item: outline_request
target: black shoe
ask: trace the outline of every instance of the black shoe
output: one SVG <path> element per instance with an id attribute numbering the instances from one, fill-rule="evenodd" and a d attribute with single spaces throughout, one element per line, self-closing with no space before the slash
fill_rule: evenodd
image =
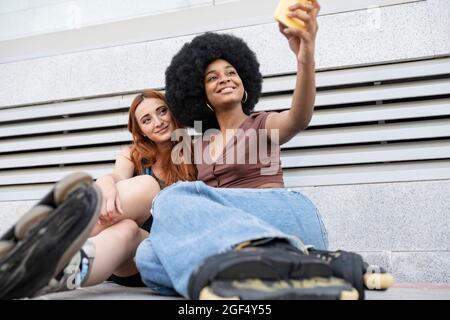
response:
<path id="1" fill-rule="evenodd" d="M 339 279 L 331 278 L 331 267 L 319 259 L 305 254 L 285 241 L 273 239 L 263 240 L 240 244 L 234 250 L 207 258 L 197 270 L 191 275 L 188 287 L 188 294 L 191 299 L 235 298 L 246 299 L 337 299 L 357 296 L 356 291 L 350 285 Z"/>
<path id="2" fill-rule="evenodd" d="M 70 260 L 79 250 L 85 242 L 98 219 L 101 203 L 101 192 L 98 187 L 92 184 L 92 179 L 88 174 L 76 173 L 68 176 L 56 184 L 54 188 L 34 207 L 0 238 L 0 299 L 10 299 L 31 297 L 47 286 L 52 279 L 61 272 Z"/>
<path id="3" fill-rule="evenodd" d="M 359 254 L 340 250 L 336 251 L 332 251 L 309 249 L 309 254 L 318 258 L 330 265 L 333 275 L 334 276 L 345 280 L 352 284 L 358 291 L 360 299 L 364 299 L 364 289 L 376 290 L 385 290 L 393 285 L 393 277 L 382 268 L 375 266 L 369 266 Z"/>
<path id="4" fill-rule="evenodd" d="M 310 249 L 309 254 L 321 260 L 330 265 L 333 276 L 343 279 L 352 284 L 354 288 L 358 291 L 359 299 L 364 299 L 364 285 L 363 281 L 364 265 L 364 261 L 360 255 L 352 252 L 340 251 L 331 251 Z"/>

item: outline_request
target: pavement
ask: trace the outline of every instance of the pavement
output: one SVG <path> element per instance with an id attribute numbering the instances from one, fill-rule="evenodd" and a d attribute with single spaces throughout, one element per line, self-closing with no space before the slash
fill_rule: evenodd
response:
<path id="1" fill-rule="evenodd" d="M 175 300 L 185 300 L 181 297 L 170 297 L 157 295 L 147 288 L 135 288 L 125 287 L 109 282 L 105 282 L 97 286 L 82 288 L 72 291 L 50 294 L 34 298 L 38 300 Z M 403 284 L 397 284 L 385 291 L 366 291 L 366 300 L 450 300 L 450 284 L 412 284 L 407 283 Z"/>

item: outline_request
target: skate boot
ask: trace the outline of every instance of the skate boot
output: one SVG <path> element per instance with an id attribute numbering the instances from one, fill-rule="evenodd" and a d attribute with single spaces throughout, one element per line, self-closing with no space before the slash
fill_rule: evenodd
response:
<path id="1" fill-rule="evenodd" d="M 330 299 L 334 300 L 345 299 L 358 300 L 358 294 L 352 285 L 341 279 L 333 277 L 330 266 L 319 259 L 308 255 L 281 239 L 264 239 L 240 244 L 230 251 L 207 258 L 191 275 L 188 287 L 188 294 L 191 299 L 229 299 L 250 300 L 303 299 Z"/>
<path id="2" fill-rule="evenodd" d="M 46 195 L 13 226 L 0 239 L 0 299 L 10 299 L 32 297 L 49 284 L 52 279 L 58 276 L 71 259 L 80 249 L 85 242 L 98 219 L 101 205 L 101 191 L 93 182 L 89 175 L 82 173 L 74 173 L 59 181 L 50 192 Z"/>
<path id="3" fill-rule="evenodd" d="M 40 290 L 36 295 L 38 296 L 58 292 L 73 290 L 81 287 L 85 283 L 89 276 L 92 264 L 95 257 L 95 244 L 88 239 L 83 246 L 72 258 L 60 273 L 50 280 L 47 286 Z"/>
<path id="4" fill-rule="evenodd" d="M 330 265 L 333 275 L 334 276 L 348 281 L 358 291 L 360 299 L 364 299 L 364 289 L 376 290 L 385 290 L 391 286 L 394 281 L 393 276 L 380 267 L 374 266 L 370 266 L 365 262 L 359 254 L 340 250 L 336 251 L 317 250 L 313 248 L 308 249 L 310 255 L 318 258 Z"/>

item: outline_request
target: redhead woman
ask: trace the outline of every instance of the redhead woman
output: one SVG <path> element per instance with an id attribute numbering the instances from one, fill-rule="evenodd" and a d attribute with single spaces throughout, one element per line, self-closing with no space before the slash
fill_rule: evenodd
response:
<path id="1" fill-rule="evenodd" d="M 93 185 L 89 175 L 90 185 L 80 183 L 72 195 L 57 206 L 55 188 L 37 206 L 44 202 L 54 207 L 53 212 L 46 216 L 36 210 L 28 212 L 25 219 L 21 219 L 0 239 L 0 299 L 26 297 L 98 284 L 108 279 L 126 286 L 145 286 L 142 282 L 134 261 L 135 252 L 140 242 L 148 237 L 152 223 L 150 209 L 153 199 L 160 190 L 180 180 L 187 181 L 196 179 L 196 168 L 191 164 L 182 162 L 183 155 L 175 149 L 171 134 L 181 126 L 172 115 L 163 93 L 152 90 L 145 90 L 134 98 L 129 111 L 128 128 L 133 138 L 133 144 L 119 153 L 112 173 L 99 178 Z M 73 183 L 71 176 L 64 179 L 65 187 Z M 37 226 L 45 226 L 38 231 Z"/>
<path id="2" fill-rule="evenodd" d="M 81 284 L 88 286 L 100 283 L 112 275 L 111 280 L 123 285 L 134 286 L 143 285 L 141 281 L 133 260 L 138 244 L 149 235 L 152 222 L 150 211 L 151 202 L 159 191 L 179 180 L 187 181 L 196 179 L 196 168 L 189 164 L 174 164 L 172 160 L 172 151 L 174 144 L 171 140 L 172 133 L 181 126 L 172 115 L 163 93 L 153 90 L 145 90 L 134 98 L 129 111 L 128 128 L 133 138 L 133 145 L 118 154 L 113 172 L 100 178 L 96 182 L 102 191 L 103 199 L 99 222 L 95 227 L 89 242 L 95 246 L 96 255 L 90 271 L 90 276 Z"/>

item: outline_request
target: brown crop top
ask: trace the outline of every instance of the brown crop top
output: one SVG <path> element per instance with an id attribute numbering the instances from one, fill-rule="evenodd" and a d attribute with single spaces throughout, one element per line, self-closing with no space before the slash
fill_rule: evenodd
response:
<path id="1" fill-rule="evenodd" d="M 283 184 L 283 177 L 280 158 L 280 146 L 269 139 L 265 127 L 265 122 L 269 113 L 265 112 L 252 113 L 244 122 L 243 122 L 234 135 L 227 143 L 221 155 L 214 162 L 209 155 L 209 139 L 207 134 L 195 141 L 195 149 L 196 161 L 198 172 L 198 179 L 213 187 L 232 188 L 255 188 L 265 184 L 272 183 Z M 201 154 L 200 159 L 197 155 Z"/>

